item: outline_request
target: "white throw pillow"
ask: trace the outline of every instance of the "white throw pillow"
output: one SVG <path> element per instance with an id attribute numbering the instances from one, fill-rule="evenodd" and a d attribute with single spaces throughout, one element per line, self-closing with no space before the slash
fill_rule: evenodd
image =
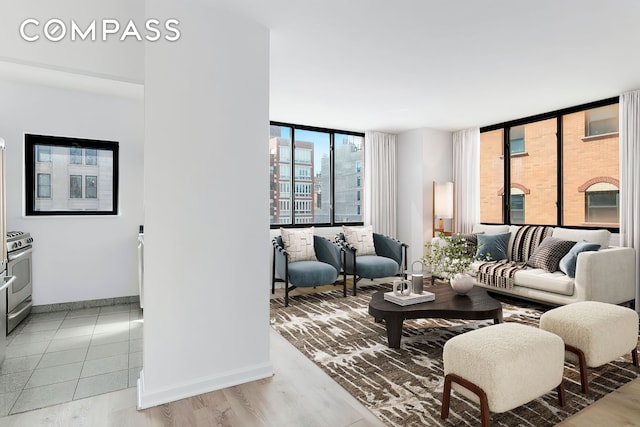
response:
<path id="1" fill-rule="evenodd" d="M 357 256 L 368 255 L 376 255 L 375 247 L 373 237 L 372 225 L 359 227 L 342 226 L 345 240 L 357 250 L 356 254 Z"/>
<path id="2" fill-rule="evenodd" d="M 314 247 L 314 227 L 301 229 L 290 229 L 280 228 L 281 235 L 285 250 L 286 250 L 289 256 L 289 262 L 293 262 L 309 260 L 313 261 L 317 260 Z"/>

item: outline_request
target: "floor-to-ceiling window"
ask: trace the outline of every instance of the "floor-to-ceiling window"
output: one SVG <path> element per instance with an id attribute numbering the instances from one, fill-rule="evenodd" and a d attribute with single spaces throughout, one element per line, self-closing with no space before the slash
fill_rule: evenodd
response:
<path id="1" fill-rule="evenodd" d="M 557 225 L 576 227 L 602 227 L 616 230 L 619 226 L 619 160 L 618 131 L 618 97 L 487 127 L 481 129 L 481 191 L 480 210 L 482 222 L 491 223 Z"/>
<path id="2" fill-rule="evenodd" d="M 269 141 L 270 159 L 270 222 L 272 226 L 318 225 L 357 224 L 362 223 L 362 211 L 364 143 L 364 134 L 346 131 L 272 122 Z"/>

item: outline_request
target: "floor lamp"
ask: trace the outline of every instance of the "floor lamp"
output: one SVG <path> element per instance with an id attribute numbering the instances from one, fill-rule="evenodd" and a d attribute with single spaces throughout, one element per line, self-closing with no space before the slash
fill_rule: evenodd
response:
<path id="1" fill-rule="evenodd" d="M 433 237 L 441 233 L 449 237 L 453 232 L 454 204 L 454 182 L 437 182 L 433 181 Z M 444 223 L 445 219 L 450 221 L 451 230 L 445 230 Z"/>

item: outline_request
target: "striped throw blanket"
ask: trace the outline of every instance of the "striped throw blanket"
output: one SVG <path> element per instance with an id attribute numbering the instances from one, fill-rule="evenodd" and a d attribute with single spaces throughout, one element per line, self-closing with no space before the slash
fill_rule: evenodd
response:
<path id="1" fill-rule="evenodd" d="M 514 237 L 512 246 L 509 252 L 510 260 L 506 259 L 502 260 L 483 263 L 479 266 L 477 278 L 478 282 L 490 286 L 502 288 L 512 288 L 514 285 L 514 278 L 516 272 L 526 267 L 526 262 L 544 238 L 551 235 L 552 228 L 547 226 L 534 226 L 526 225 L 519 228 Z"/>
<path id="2" fill-rule="evenodd" d="M 517 271 L 526 267 L 526 263 L 522 262 L 513 262 L 506 259 L 502 260 L 484 263 L 480 265 L 477 278 L 479 282 L 488 286 L 492 286 L 502 288 L 512 288 L 514 285 L 514 276 Z"/>

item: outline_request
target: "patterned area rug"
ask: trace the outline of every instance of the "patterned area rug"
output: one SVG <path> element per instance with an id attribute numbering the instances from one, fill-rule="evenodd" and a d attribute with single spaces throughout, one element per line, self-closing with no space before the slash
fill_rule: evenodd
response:
<path id="1" fill-rule="evenodd" d="M 405 321 L 400 349 L 388 349 L 384 323 L 377 324 L 368 313 L 368 303 L 373 293 L 381 289 L 390 290 L 390 286 L 374 285 L 359 289 L 358 295 L 344 298 L 339 290 L 295 296 L 291 298 L 289 307 L 285 308 L 283 298 L 271 299 L 271 321 L 272 327 L 352 394 L 389 426 L 424 426 L 479 425 L 480 417 L 479 406 L 453 393 L 449 418 L 443 422 L 440 417 L 443 382 L 442 350 L 445 342 L 453 336 L 482 327 L 492 325 L 492 321 L 475 321 L 430 319 Z M 492 426 L 551 426 L 572 415 L 624 384 L 640 376 L 639 371 L 631 364 L 631 354 L 589 372 L 590 390 L 587 396 L 580 393 L 579 371 L 570 364 L 565 366 L 565 384 L 567 403 L 563 408 L 559 407 L 555 390 L 512 411 L 491 415 Z M 504 320 L 537 326 L 539 317 L 547 308 L 521 301 L 495 297 L 503 302 Z"/>

